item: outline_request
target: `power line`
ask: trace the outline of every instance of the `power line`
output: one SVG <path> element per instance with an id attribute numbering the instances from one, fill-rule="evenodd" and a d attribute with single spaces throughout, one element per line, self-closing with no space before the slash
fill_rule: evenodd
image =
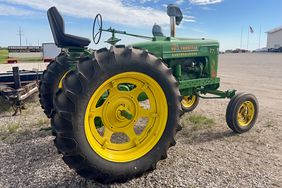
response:
<path id="1" fill-rule="evenodd" d="M 18 34 L 16 35 L 19 35 L 20 42 L 20 46 L 22 46 L 22 42 L 23 30 L 22 31 L 21 27 L 19 27 Z"/>
<path id="2" fill-rule="evenodd" d="M 250 29 L 248 28 L 247 41 L 247 50 L 249 50 L 249 39 Z"/>
<path id="3" fill-rule="evenodd" d="M 261 41 L 261 25 L 260 25 L 259 38 L 259 47 L 260 49 Z"/>

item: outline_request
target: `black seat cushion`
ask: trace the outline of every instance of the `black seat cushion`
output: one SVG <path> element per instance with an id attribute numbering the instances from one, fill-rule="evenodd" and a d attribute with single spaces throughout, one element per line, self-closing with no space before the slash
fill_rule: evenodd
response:
<path id="1" fill-rule="evenodd" d="M 162 29 L 160 25 L 154 24 L 154 25 L 152 29 L 152 33 L 154 37 L 158 36 L 162 36 L 163 38 L 164 35 Z"/>
<path id="2" fill-rule="evenodd" d="M 84 47 L 89 45 L 91 41 L 88 38 L 80 37 L 68 34 L 65 33 L 65 28 L 64 21 L 61 15 L 57 9 L 56 7 L 51 7 L 47 12 L 47 14 L 49 22 L 53 36 L 55 43 L 58 47 L 63 47 L 61 48 L 68 47 Z"/>

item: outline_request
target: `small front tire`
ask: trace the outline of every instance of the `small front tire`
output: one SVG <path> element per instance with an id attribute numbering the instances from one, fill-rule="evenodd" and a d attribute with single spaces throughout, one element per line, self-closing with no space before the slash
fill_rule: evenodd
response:
<path id="1" fill-rule="evenodd" d="M 183 112 L 191 112 L 198 106 L 199 102 L 199 96 L 197 95 L 194 95 L 190 96 L 183 96 L 181 103 L 181 105 Z"/>
<path id="2" fill-rule="evenodd" d="M 239 93 L 232 98 L 229 103 L 226 112 L 226 122 L 230 129 L 237 133 L 242 133 L 246 132 L 251 129 L 254 125 L 257 119 L 259 108 L 258 102 L 256 98 L 253 94 Z"/>

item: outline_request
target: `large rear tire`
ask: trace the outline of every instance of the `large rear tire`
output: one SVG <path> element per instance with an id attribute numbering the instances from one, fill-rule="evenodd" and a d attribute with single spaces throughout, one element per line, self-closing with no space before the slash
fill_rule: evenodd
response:
<path id="1" fill-rule="evenodd" d="M 108 50 L 104 48 L 96 51 L 93 58 L 86 58 L 77 65 L 77 69 L 69 73 L 63 81 L 63 86 L 55 96 L 55 114 L 51 121 L 56 133 L 55 146 L 63 155 L 63 159 L 67 165 L 83 177 L 93 179 L 103 183 L 124 182 L 134 177 L 140 176 L 145 172 L 155 169 L 157 162 L 167 157 L 167 151 L 169 147 L 175 145 L 175 134 L 181 128 L 179 124 L 179 117 L 181 109 L 180 103 L 181 97 L 177 86 L 177 82 L 170 71 L 161 60 L 145 51 L 130 47 L 116 46 Z M 138 102 L 138 96 L 145 91 L 148 101 Z M 123 84 L 130 85 L 132 89 L 128 92 L 118 88 Z M 145 116 L 147 123 L 143 121 L 144 125 L 140 125 Z"/>
<path id="2" fill-rule="evenodd" d="M 39 85 L 39 97 L 41 106 L 44 110 L 44 113 L 48 116 L 46 117 L 51 118 L 53 109 L 53 98 L 55 94 L 60 87 L 62 87 L 62 81 L 67 72 L 69 71 L 70 65 L 67 54 L 64 52 L 60 53 L 55 59 L 48 64 L 47 68 L 43 73 L 43 75 Z"/>

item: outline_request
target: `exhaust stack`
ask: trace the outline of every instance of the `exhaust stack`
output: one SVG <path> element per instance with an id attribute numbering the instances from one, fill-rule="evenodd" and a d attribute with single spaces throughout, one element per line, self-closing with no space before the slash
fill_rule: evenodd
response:
<path id="1" fill-rule="evenodd" d="M 169 6 L 168 4 L 167 10 L 167 14 L 170 18 L 171 35 L 171 37 L 175 37 L 176 35 L 176 25 L 180 25 L 181 22 L 183 18 L 183 15 L 179 7 L 175 5 L 171 4 Z"/>
<path id="2" fill-rule="evenodd" d="M 176 33 L 176 20 L 174 16 L 171 16 L 170 19 L 170 23 L 171 33 L 171 37 L 175 37 Z"/>

